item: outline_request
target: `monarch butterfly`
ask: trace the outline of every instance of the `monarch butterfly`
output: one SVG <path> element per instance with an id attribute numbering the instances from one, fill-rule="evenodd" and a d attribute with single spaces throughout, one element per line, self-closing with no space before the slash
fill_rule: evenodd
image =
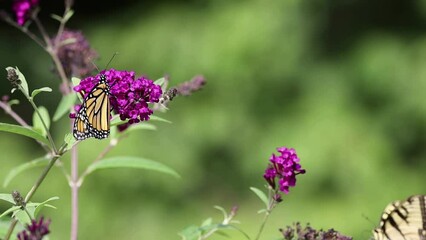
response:
<path id="1" fill-rule="evenodd" d="M 73 129 L 73 135 L 76 140 L 83 140 L 87 138 L 94 137 L 98 139 L 103 139 L 108 137 L 110 132 L 110 102 L 109 98 L 110 92 L 110 87 L 107 81 L 105 74 L 101 74 L 99 83 L 95 85 L 86 97 L 83 102 L 76 116 Z"/>
<path id="2" fill-rule="evenodd" d="M 416 195 L 410 197 L 404 201 L 395 201 L 387 206 L 381 218 L 380 227 L 373 230 L 374 238 L 376 240 L 388 240 L 386 239 L 395 240 L 399 239 L 410 240 L 422 240 L 426 239 L 426 195 Z"/>

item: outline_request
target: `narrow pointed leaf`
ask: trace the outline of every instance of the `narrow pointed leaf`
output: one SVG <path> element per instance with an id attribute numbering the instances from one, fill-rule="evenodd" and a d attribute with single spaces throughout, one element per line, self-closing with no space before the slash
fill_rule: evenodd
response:
<path id="1" fill-rule="evenodd" d="M 41 87 L 43 88 L 36 89 L 32 91 L 31 96 L 33 98 L 37 95 L 42 92 L 52 92 L 52 89 L 48 87 Z"/>
<path id="2" fill-rule="evenodd" d="M 58 15 L 54 14 L 49 15 L 51 16 L 51 18 L 56 20 L 60 22 L 62 21 L 62 17 Z"/>
<path id="3" fill-rule="evenodd" d="M 64 141 L 66 145 L 67 143 L 66 149 L 69 150 L 71 149 L 76 141 L 76 140 L 71 133 L 67 133 L 64 138 Z"/>
<path id="4" fill-rule="evenodd" d="M 125 156 L 117 156 L 119 157 L 114 157 L 101 160 L 92 164 L 87 168 L 89 174 L 97 170 L 103 169 L 114 168 L 132 168 L 141 169 L 152 170 L 168 174 L 178 178 L 181 177 L 174 170 L 167 166 L 161 163 L 147 159 L 137 157 Z"/>
<path id="5" fill-rule="evenodd" d="M 261 201 L 265 203 L 266 207 L 268 207 L 269 203 L 268 199 L 264 192 L 260 190 L 259 189 L 254 187 L 250 187 L 250 191 L 251 190 L 258 196 Z"/>
<path id="6" fill-rule="evenodd" d="M 9 106 L 16 105 L 18 105 L 20 103 L 18 99 L 13 99 L 8 102 Z"/>
<path id="7" fill-rule="evenodd" d="M 208 218 L 206 219 L 202 222 L 201 227 L 210 226 L 212 223 L 212 218 Z"/>
<path id="8" fill-rule="evenodd" d="M 46 137 L 47 136 L 47 132 L 42 122 L 42 121 L 36 111 L 34 111 L 33 116 L 33 129 L 41 134 Z M 49 130 L 50 126 L 50 119 L 48 111 L 45 107 L 41 106 L 39 107 L 38 108 L 38 112 L 40 113 L 41 117 L 46 125 L 46 126 Z"/>
<path id="9" fill-rule="evenodd" d="M 69 113 L 71 108 L 72 108 L 75 103 L 77 98 L 77 94 L 74 94 L 72 93 L 62 97 L 61 101 L 60 101 L 56 110 L 53 117 L 53 121 L 57 121 L 58 120 L 67 113 Z"/>
<path id="10" fill-rule="evenodd" d="M 38 158 L 20 165 L 14 168 L 10 171 L 9 172 L 5 178 L 3 185 L 4 188 L 6 188 L 11 181 L 17 176 L 23 172 L 34 168 L 44 166 L 48 164 L 49 160 L 48 158 L 44 157 L 40 158 Z"/>
<path id="11" fill-rule="evenodd" d="M 34 218 L 33 211 L 34 208 L 32 207 L 26 207 L 26 211 L 19 209 L 14 212 L 13 216 L 17 218 L 20 223 L 24 225 L 32 223 L 31 222 L 31 218 Z M 28 217 L 28 212 L 31 215 L 29 216 Z"/>
<path id="12" fill-rule="evenodd" d="M 8 209 L 0 215 L 0 219 L 1 218 L 8 215 L 9 214 L 20 209 L 20 206 L 14 206 Z"/>
<path id="13" fill-rule="evenodd" d="M 29 137 L 41 142 L 44 143 L 49 146 L 49 142 L 48 141 L 44 136 L 37 132 L 29 128 L 24 127 L 17 125 L 4 123 L 0 123 L 0 131 L 8 132 L 17 134 Z"/>
<path id="14" fill-rule="evenodd" d="M 164 122 L 168 123 L 172 123 L 172 122 L 163 118 L 153 115 L 151 115 L 150 118 L 150 120 Z"/>
<path id="15" fill-rule="evenodd" d="M 52 205 L 48 204 L 47 203 L 51 201 L 57 200 L 60 198 L 56 196 L 54 197 L 52 197 L 48 199 L 41 203 L 33 203 L 35 207 L 34 212 L 34 216 L 37 216 L 40 210 L 44 207 L 48 207 L 56 209 L 56 207 Z M 29 204 L 30 206 L 32 205 L 30 204 Z"/>
<path id="16" fill-rule="evenodd" d="M 228 215 L 225 209 L 222 207 L 215 205 L 214 208 L 217 209 L 223 213 L 224 217 L 224 219 L 228 218 Z"/>
<path id="17" fill-rule="evenodd" d="M 154 80 L 154 84 L 162 86 L 165 82 L 165 77 L 161 77 L 163 78 L 157 79 L 155 82 Z"/>
<path id="18" fill-rule="evenodd" d="M 1 193 L 0 196 L 0 200 L 3 200 L 9 202 L 13 204 L 15 204 L 15 202 L 11 194 L 9 194 Z"/>
<path id="19" fill-rule="evenodd" d="M 132 125 L 127 129 L 122 133 L 124 133 L 128 134 L 128 133 L 139 130 L 155 130 L 157 129 L 156 126 L 148 123 L 137 123 L 139 124 Z"/>
<path id="20" fill-rule="evenodd" d="M 66 22 L 73 16 L 74 12 L 73 10 L 69 10 L 65 16 L 64 15 L 63 21 Z"/>

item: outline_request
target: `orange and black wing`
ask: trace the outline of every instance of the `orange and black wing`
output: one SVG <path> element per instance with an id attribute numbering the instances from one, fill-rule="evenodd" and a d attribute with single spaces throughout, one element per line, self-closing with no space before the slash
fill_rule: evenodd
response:
<path id="1" fill-rule="evenodd" d="M 109 86 L 106 80 L 105 75 L 101 75 L 101 79 L 99 83 L 92 89 L 84 100 L 79 111 L 78 112 L 74 124 L 73 133 L 74 137 L 78 140 L 83 140 L 87 138 L 94 137 L 98 139 L 103 139 L 108 137 L 110 132 L 110 111 L 109 90 Z"/>

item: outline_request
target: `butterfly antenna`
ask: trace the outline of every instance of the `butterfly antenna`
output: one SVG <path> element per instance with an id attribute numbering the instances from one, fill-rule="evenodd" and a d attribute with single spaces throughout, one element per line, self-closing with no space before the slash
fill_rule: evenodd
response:
<path id="1" fill-rule="evenodd" d="M 369 217 L 362 213 L 362 217 L 374 226 L 377 224 L 373 222 Z"/>
<path id="2" fill-rule="evenodd" d="M 110 63 L 111 63 L 115 56 L 119 54 L 118 52 L 115 52 L 107 64 L 105 68 L 106 69 L 107 69 Z"/>

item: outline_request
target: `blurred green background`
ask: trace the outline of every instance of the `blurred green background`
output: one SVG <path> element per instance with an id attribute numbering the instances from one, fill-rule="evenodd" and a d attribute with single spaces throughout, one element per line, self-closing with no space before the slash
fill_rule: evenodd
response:
<path id="1" fill-rule="evenodd" d="M 256 213 L 263 205 L 250 190 L 250 186 L 262 188 L 265 183 L 262 176 L 271 154 L 279 146 L 295 147 L 307 174 L 299 176 L 297 184 L 274 211 L 261 239 L 277 239 L 280 235 L 278 229 L 296 221 L 309 222 L 315 228 L 333 228 L 357 239 L 367 239 L 379 221 L 381 212 L 389 202 L 416 194 L 426 194 L 426 2 L 421 0 L 397 1 L 334 1 L 256 0 L 226 1 L 164 0 L 154 2 L 134 1 L 107 4 L 103 1 L 76 1 L 75 14 L 67 27 L 82 30 L 101 57 L 97 64 L 103 68 L 115 51 L 121 53 L 113 60 L 112 67 L 123 70 L 134 70 L 155 80 L 168 73 L 173 86 L 202 73 L 208 82 L 203 90 L 189 97 L 179 97 L 169 105 L 171 111 L 158 115 L 171 120 L 174 124 L 156 123 L 158 131 L 137 132 L 124 140 L 107 156 L 130 155 L 157 160 L 175 169 L 182 177 L 179 181 L 161 173 L 126 169 L 101 171 L 89 176 L 80 191 L 80 239 L 179 239 L 177 232 L 210 216 L 219 222 L 223 216 L 212 206 L 219 205 L 229 209 L 236 204 L 240 207 L 236 219 L 241 221 L 240 227 L 254 238 L 263 216 Z M 52 63 L 46 53 L 16 29 L 2 23 L 0 27 L 0 67 L 17 66 L 26 76 L 32 89 L 48 85 L 56 91 L 37 101 L 53 113 L 60 98 L 58 78 L 51 73 Z M 57 210 L 44 209 L 43 214 L 52 220 L 51 239 L 68 239 L 70 222 L 70 192 L 66 180 L 59 169 L 53 169 L 33 200 L 40 201 L 58 195 Z M 15 166 L 44 155 L 43 150 L 30 139 L 0 132 L 0 174 L 2 178 Z M 83 170 L 106 145 L 107 141 L 88 140 L 80 144 L 80 166 Z M 37 169 L 20 176 L 0 192 L 28 191 L 42 170 Z M 52 33 L 57 24 L 48 17 L 50 13 L 62 14 L 62 0 L 52 4 L 41 0 L 41 17 Z M 58 143 L 69 130 L 69 119 L 65 117 L 51 127 Z M 32 110 L 28 103 L 22 100 L 15 110 L 31 123 Z M 10 86 L 3 71 L 0 95 L 10 94 Z M 229 231 L 231 239 L 244 239 L 238 232 Z M 2 122 L 14 122 L 2 111 L 0 118 Z M 69 153 L 63 160 L 69 170 Z M 23 99 L 19 93 L 13 93 L 13 98 Z M 0 210 L 4 211 L 7 206 L 0 202 Z M 210 239 L 226 239 L 220 235 Z"/>

